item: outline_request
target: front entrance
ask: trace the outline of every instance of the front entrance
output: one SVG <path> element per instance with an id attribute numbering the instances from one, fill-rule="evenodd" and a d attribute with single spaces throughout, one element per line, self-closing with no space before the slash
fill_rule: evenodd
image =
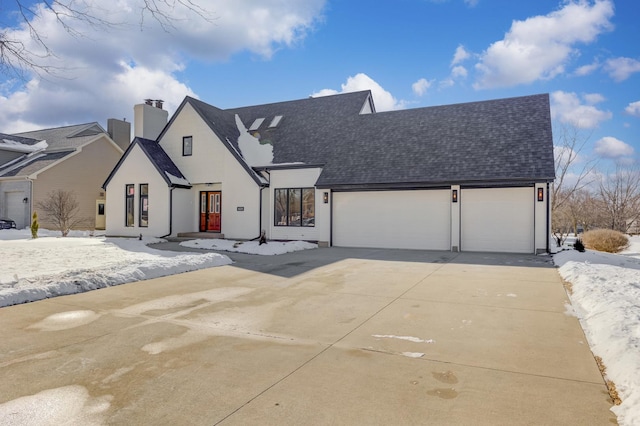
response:
<path id="1" fill-rule="evenodd" d="M 221 191 L 202 191 L 200 194 L 200 232 L 221 232 Z"/>

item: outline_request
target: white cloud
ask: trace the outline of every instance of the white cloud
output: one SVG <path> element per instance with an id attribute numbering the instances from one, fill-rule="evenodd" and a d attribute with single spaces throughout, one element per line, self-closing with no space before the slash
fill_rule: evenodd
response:
<path id="1" fill-rule="evenodd" d="M 465 49 L 463 45 L 459 45 L 456 49 L 454 56 L 451 63 L 451 67 L 462 62 L 467 59 L 471 56 L 469 52 Z"/>
<path id="2" fill-rule="evenodd" d="M 464 0 L 465 4 L 466 4 L 471 7 L 475 7 L 478 4 L 479 0 Z"/>
<path id="3" fill-rule="evenodd" d="M 363 73 L 359 73 L 354 76 L 348 77 L 347 82 L 341 85 L 341 90 L 327 89 L 323 89 L 310 95 L 314 97 L 324 96 L 342 93 L 347 93 L 365 90 L 371 90 L 375 106 L 377 111 L 385 111 L 401 109 L 405 108 L 406 102 L 397 100 L 395 97 L 367 75 Z"/>
<path id="4" fill-rule="evenodd" d="M 620 82 L 625 80 L 632 74 L 640 71 L 640 61 L 630 58 L 622 57 L 610 59 L 605 63 L 605 69 L 609 74 L 616 82 Z"/>
<path id="5" fill-rule="evenodd" d="M 569 124 L 583 129 L 594 128 L 604 121 L 612 118 L 612 113 L 608 111 L 603 111 L 590 104 L 588 100 L 584 105 L 576 93 L 570 92 L 556 91 L 551 94 L 551 114 L 552 118 L 557 119 L 561 122 Z M 595 94 L 585 95 L 591 101 L 597 100 L 599 95 Z"/>
<path id="6" fill-rule="evenodd" d="M 440 81 L 439 84 L 438 83 L 440 89 L 445 89 L 451 87 L 455 84 L 455 81 L 453 80 L 454 79 L 450 77 Z"/>
<path id="7" fill-rule="evenodd" d="M 415 94 L 419 96 L 423 96 L 432 85 L 434 80 L 429 81 L 424 78 L 422 78 L 412 84 L 412 89 Z"/>
<path id="8" fill-rule="evenodd" d="M 594 105 L 600 103 L 606 100 L 606 98 L 602 95 L 598 93 L 592 93 L 590 94 L 585 94 L 584 93 L 583 98 L 587 104 Z"/>
<path id="9" fill-rule="evenodd" d="M 481 56 L 480 62 L 475 65 L 480 77 L 473 86 L 478 89 L 514 86 L 520 84 L 528 84 L 540 79 L 550 79 L 565 71 L 566 63 L 575 51 L 575 45 L 581 43 L 590 43 L 600 34 L 613 28 L 610 19 L 615 11 L 611 0 L 598 0 L 593 4 L 584 0 L 569 0 L 562 8 L 543 16 L 535 16 L 522 21 L 514 21 L 503 40 L 492 43 Z"/>
<path id="10" fill-rule="evenodd" d="M 83 36 L 73 37 L 62 28 L 51 13 L 44 11 L 31 22 L 46 37 L 45 42 L 57 56 L 43 58 L 39 64 L 59 68 L 54 74 L 42 80 L 34 74 L 26 84 L 0 87 L 0 131 L 10 132 L 89 121 L 104 121 L 110 117 L 121 118 L 126 115 L 131 118 L 134 104 L 147 97 L 164 99 L 170 112 L 187 95 L 196 96 L 179 74 L 192 59 L 209 60 L 221 60 L 241 51 L 250 51 L 268 60 L 278 49 L 293 46 L 319 23 L 326 0 L 313 0 L 302 2 L 294 0 L 238 0 L 231 2 L 216 0 L 200 0 L 196 3 L 212 13 L 212 22 L 206 21 L 187 9 L 176 6 L 169 13 L 175 18 L 174 27 L 166 31 L 149 16 L 145 17 L 144 28 L 140 28 L 140 14 L 132 11 L 139 8 L 139 0 L 119 0 L 108 5 L 100 0 L 83 0 L 101 17 L 120 24 L 108 27 L 94 27 L 82 22 L 74 22 L 74 26 Z M 26 48 L 36 53 L 44 53 L 34 42 L 26 28 L 0 28 L 3 31 L 24 43 Z M 156 3 L 169 7 L 164 1 Z"/>
<path id="11" fill-rule="evenodd" d="M 588 75 L 592 73 L 600 67 L 601 65 L 600 63 L 596 61 L 597 62 L 579 67 L 574 71 L 574 74 L 578 76 L 584 76 Z"/>
<path id="12" fill-rule="evenodd" d="M 595 147 L 594 151 L 602 157 L 611 158 L 616 159 L 614 158 L 626 157 L 630 156 L 634 154 L 634 148 L 624 142 L 617 139 L 613 137 L 603 137 L 595 143 Z"/>
<path id="13" fill-rule="evenodd" d="M 640 101 L 630 103 L 625 109 L 625 112 L 630 115 L 637 116 L 635 117 L 640 117 Z"/>
<path id="14" fill-rule="evenodd" d="M 466 78 L 468 73 L 466 68 L 462 66 L 456 66 L 454 67 L 453 67 L 451 72 L 451 76 L 455 78 Z"/>

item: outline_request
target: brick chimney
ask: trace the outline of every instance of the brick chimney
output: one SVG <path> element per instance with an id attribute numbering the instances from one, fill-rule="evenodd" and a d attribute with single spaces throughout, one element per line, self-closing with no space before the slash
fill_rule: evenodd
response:
<path id="1" fill-rule="evenodd" d="M 140 137 L 153 140 L 156 140 L 168 122 L 168 112 L 162 108 L 163 106 L 163 101 L 159 100 L 145 99 L 145 103 L 134 105 L 134 137 Z"/>

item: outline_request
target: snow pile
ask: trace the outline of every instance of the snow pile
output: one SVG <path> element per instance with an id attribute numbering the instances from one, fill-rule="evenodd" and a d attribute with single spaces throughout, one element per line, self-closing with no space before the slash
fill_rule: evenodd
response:
<path id="1" fill-rule="evenodd" d="M 46 149 L 48 146 L 47 142 L 43 140 L 35 144 L 31 145 L 8 139 L 3 139 L 0 143 L 0 149 L 6 149 L 17 152 L 30 153 L 40 151 Z"/>
<path id="2" fill-rule="evenodd" d="M 621 255 L 610 254 L 588 250 L 583 253 L 573 250 L 560 252 L 553 257 L 562 277 L 573 285 L 570 296 L 575 314 L 580 320 L 593 353 L 602 358 L 606 371 L 607 378 L 615 383 L 622 404 L 612 408 L 621 425 L 640 425 L 640 303 L 640 237 L 632 237 L 630 247 Z"/>
<path id="3" fill-rule="evenodd" d="M 191 185 L 186 179 L 175 176 L 170 173 L 165 171 L 165 173 L 171 183 L 175 185 L 191 186 Z"/>
<path id="4" fill-rule="evenodd" d="M 78 385 L 71 385 L 54 389 L 45 390 L 37 394 L 19 398 L 0 405 L 0 419 L 4 419 L 3 425 L 51 425 L 55 424 L 80 425 L 98 425 L 105 424 L 105 414 L 111 405 L 112 395 L 106 395 L 94 398 L 90 396 L 89 392 L 85 387 Z"/>
<path id="5" fill-rule="evenodd" d="M 237 127 L 240 133 L 238 140 L 238 144 L 242 156 L 248 165 L 253 167 L 260 166 L 271 165 L 274 157 L 273 150 L 273 146 L 270 144 L 261 144 L 258 138 L 250 135 L 239 116 L 236 113 L 235 118 Z"/>
<path id="6" fill-rule="evenodd" d="M 7 232 L 3 230 L 0 235 L 0 256 L 3 266 L 0 272 L 0 307 L 43 299 L 62 295 L 71 294 L 147 279 L 233 263 L 228 257 L 217 253 L 181 253 L 150 249 L 147 244 L 163 241 L 158 239 L 125 239 L 98 237 L 90 238 L 56 238 L 41 236 L 50 232 L 39 233 L 40 237 L 34 240 L 27 236 L 28 230 Z"/>
<path id="7" fill-rule="evenodd" d="M 297 251 L 318 248 L 317 244 L 310 243 L 302 241 L 292 241 L 284 242 L 270 241 L 266 244 L 259 245 L 259 241 L 250 241 L 240 242 L 231 240 L 217 239 L 199 239 L 182 242 L 180 245 L 185 247 L 212 250 L 216 250 L 249 254 L 268 255 L 277 255 Z"/>

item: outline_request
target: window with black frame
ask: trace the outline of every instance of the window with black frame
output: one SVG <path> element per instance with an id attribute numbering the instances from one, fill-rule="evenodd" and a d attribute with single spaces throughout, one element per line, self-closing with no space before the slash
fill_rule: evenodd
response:
<path id="1" fill-rule="evenodd" d="M 182 155 L 185 156 L 190 156 L 192 155 L 193 145 L 193 137 L 191 136 L 184 136 L 183 139 Z"/>
<path id="2" fill-rule="evenodd" d="M 126 184 L 125 187 L 125 227 L 134 227 L 134 207 L 135 185 L 133 184 Z"/>
<path id="3" fill-rule="evenodd" d="M 148 184 L 140 184 L 139 203 L 139 209 L 140 213 L 139 220 L 139 227 L 148 227 L 148 215 L 149 211 L 148 198 Z"/>
<path id="4" fill-rule="evenodd" d="M 274 226 L 294 226 L 311 227 L 315 226 L 315 188 L 286 188 L 284 189 L 275 189 L 275 204 Z"/>

